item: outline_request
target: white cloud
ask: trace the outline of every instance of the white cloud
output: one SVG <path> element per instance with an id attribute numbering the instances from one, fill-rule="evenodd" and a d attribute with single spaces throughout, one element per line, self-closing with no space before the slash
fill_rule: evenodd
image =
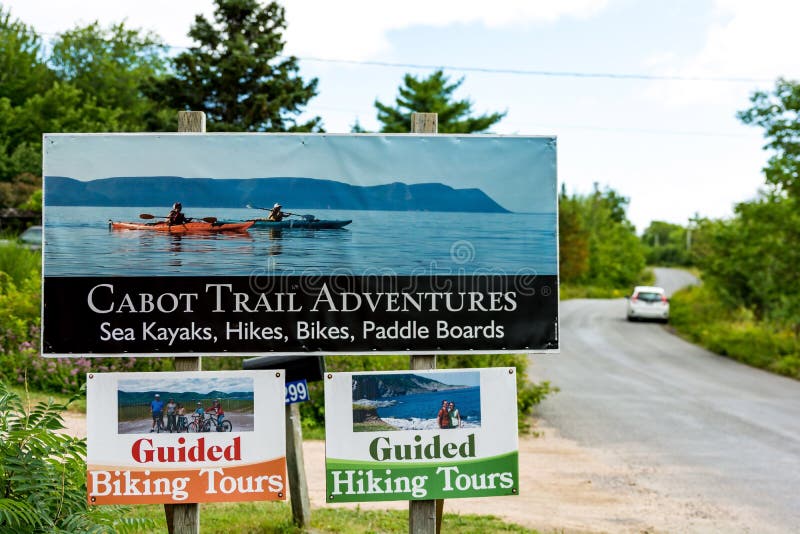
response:
<path id="1" fill-rule="evenodd" d="M 653 63 L 659 62 L 656 74 L 687 77 L 747 78 L 773 80 L 780 76 L 797 79 L 800 75 L 800 69 L 797 59 L 797 22 L 800 18 L 800 2 L 788 2 L 784 0 L 764 0 L 757 2 L 750 0 L 715 0 L 711 23 L 703 46 L 695 54 L 688 57 L 671 56 L 667 51 L 651 58 Z M 750 93 L 756 86 L 770 88 L 771 82 L 732 84 L 692 82 L 691 91 L 686 91 L 686 82 L 653 82 L 647 93 L 648 97 L 670 107 L 676 108 L 711 102 L 718 103 L 722 100 L 740 107 L 747 101 L 743 97 Z"/>
<path id="2" fill-rule="evenodd" d="M 187 46 L 192 43 L 187 34 L 196 14 L 201 13 L 210 16 L 213 12 L 213 0 L 139 0 L 135 3 L 103 0 L 2 0 L 2 7 L 11 11 L 12 17 L 17 18 L 32 26 L 39 32 L 49 35 L 71 28 L 78 24 L 87 24 L 99 19 L 103 26 L 125 20 L 129 27 L 155 31 L 168 44 L 176 46 Z"/>
<path id="3" fill-rule="evenodd" d="M 386 33 L 416 26 L 442 27 L 454 24 L 480 23 L 491 29 L 537 23 L 552 23 L 563 17 L 584 18 L 595 14 L 607 6 L 608 0 L 496 0 L 490 3 L 483 0 L 408 0 L 402 3 L 368 0 L 282 0 L 287 16 L 288 28 L 285 36 L 289 52 L 300 55 L 359 60 L 374 58 L 390 47 Z M 2 5 L 16 17 L 33 26 L 40 32 L 51 34 L 98 19 L 104 24 L 126 20 L 130 26 L 153 30 L 172 46 L 189 46 L 192 41 L 186 36 L 196 14 L 201 13 L 209 17 L 213 14 L 214 0 L 139 0 L 135 3 L 99 0 L 3 0 Z"/>
<path id="4" fill-rule="evenodd" d="M 403 3 L 366 0 L 311 1 L 307 0 L 285 0 L 288 23 L 287 39 L 292 54 L 337 59 L 363 60 L 373 58 L 390 48 L 387 36 L 389 32 L 417 26 L 442 27 L 457 24 L 480 24 L 493 29 L 537 23 L 551 23 L 563 17 L 585 18 L 593 15 L 605 8 L 609 0 L 496 0 L 490 3 L 483 0 L 407 0 Z"/>

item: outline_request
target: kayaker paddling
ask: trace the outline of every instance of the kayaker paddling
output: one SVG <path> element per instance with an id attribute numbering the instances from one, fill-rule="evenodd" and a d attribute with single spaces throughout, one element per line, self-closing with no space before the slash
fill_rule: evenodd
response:
<path id="1" fill-rule="evenodd" d="M 281 221 L 286 217 L 293 215 L 293 214 L 286 212 L 281 211 L 282 206 L 279 203 L 275 203 L 273 207 L 269 213 L 268 220 L 277 222 Z"/>
<path id="2" fill-rule="evenodd" d="M 169 226 L 178 225 L 183 225 L 192 220 L 191 218 L 187 218 L 182 212 L 182 204 L 179 202 L 175 202 L 167 218 L 167 222 Z"/>

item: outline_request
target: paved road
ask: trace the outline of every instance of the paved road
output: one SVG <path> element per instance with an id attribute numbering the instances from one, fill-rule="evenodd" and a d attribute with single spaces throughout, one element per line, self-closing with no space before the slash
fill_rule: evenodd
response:
<path id="1" fill-rule="evenodd" d="M 661 324 L 626 322 L 624 299 L 606 300 L 575 299 L 561 303 L 561 354 L 533 356 L 533 378 L 549 380 L 562 390 L 544 402 L 539 411 L 548 424 L 582 445 L 610 451 L 627 463 L 638 467 L 657 466 L 658 480 L 652 480 L 675 497 L 699 500 L 742 512 L 752 519 L 742 525 L 742 532 L 800 532 L 800 382 L 763 372 L 715 355 L 679 339 Z M 656 282 L 673 291 L 692 280 L 689 274 L 669 269 L 658 269 Z"/>
<path id="2" fill-rule="evenodd" d="M 118 425 L 118 434 L 144 434 L 149 433 L 152 426 L 152 419 L 141 419 L 132 421 L 121 421 Z M 247 413 L 231 412 L 229 411 L 225 413 L 225 417 L 231 421 L 233 426 L 232 429 L 239 432 L 253 431 L 253 413 Z M 190 414 L 187 417 L 188 422 L 192 423 L 192 418 Z M 164 417 L 164 425 L 168 421 Z"/>

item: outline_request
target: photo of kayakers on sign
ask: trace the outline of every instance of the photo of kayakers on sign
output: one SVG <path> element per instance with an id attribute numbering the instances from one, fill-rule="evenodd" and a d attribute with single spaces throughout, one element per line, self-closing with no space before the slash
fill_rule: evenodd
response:
<path id="1" fill-rule="evenodd" d="M 48 134 L 45 141 L 44 178 L 44 276 L 257 276 L 320 274 L 470 275 L 475 273 L 553 275 L 557 274 L 555 139 L 543 137 L 434 136 L 423 138 L 399 135 L 229 134 L 187 135 L 169 134 L 105 135 Z"/>
<path id="2" fill-rule="evenodd" d="M 118 381 L 117 394 L 118 434 L 235 432 L 252 432 L 254 428 L 254 391 L 252 377 L 213 377 L 212 378 L 122 379 Z"/>
<path id="3" fill-rule="evenodd" d="M 371 432 L 401 430 L 441 430 L 477 428 L 481 426 L 480 372 L 459 371 L 455 372 L 440 372 L 426 376 L 412 373 L 354 374 L 352 380 L 353 432 Z"/>

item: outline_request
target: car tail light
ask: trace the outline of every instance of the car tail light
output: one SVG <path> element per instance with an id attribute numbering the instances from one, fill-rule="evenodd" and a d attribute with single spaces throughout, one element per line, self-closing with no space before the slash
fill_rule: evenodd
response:
<path id="1" fill-rule="evenodd" d="M 666 304 L 668 301 L 667 297 L 664 295 L 662 295 L 661 298 L 662 303 Z"/>
<path id="2" fill-rule="evenodd" d="M 636 302 L 638 299 L 638 294 L 634 294 L 631 298 L 631 300 L 632 302 Z"/>

